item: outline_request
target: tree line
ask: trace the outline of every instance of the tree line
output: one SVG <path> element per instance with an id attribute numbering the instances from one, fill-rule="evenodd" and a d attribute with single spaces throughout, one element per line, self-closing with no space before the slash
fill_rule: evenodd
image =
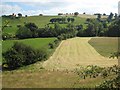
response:
<path id="1" fill-rule="evenodd" d="M 38 26 L 37 26 L 33 23 L 27 23 L 23 26 L 19 27 L 18 31 L 16 33 L 16 37 L 19 39 L 31 38 L 46 37 L 57 37 L 62 40 L 62 39 L 75 37 L 77 32 L 75 29 L 75 26 L 74 25 L 70 23 L 65 27 L 64 28 L 59 25 L 59 23 L 55 23 L 54 26 L 55 27 L 52 27 L 48 25 L 47 25 L 43 28 L 38 28 Z"/>
<path id="2" fill-rule="evenodd" d="M 83 25 L 79 24 L 80 25 L 75 25 L 72 23 L 68 23 L 66 27 L 62 27 L 61 28 L 60 23 L 56 22 L 52 28 L 48 23 L 44 28 L 38 28 L 38 26 L 34 23 L 24 23 L 24 25 L 23 26 L 19 26 L 15 36 L 13 36 L 19 39 L 33 38 L 46 37 L 56 37 L 59 39 L 53 42 L 54 43 L 49 43 L 49 45 L 48 45 L 50 49 L 53 49 L 58 45 L 59 41 L 78 36 L 80 37 L 85 36 L 89 37 L 96 36 L 113 36 L 118 37 L 120 32 L 120 19 L 115 19 L 109 22 L 110 21 L 105 20 L 103 21 L 100 17 L 100 16 L 96 19 L 86 19 L 87 25 L 87 26 L 84 30 Z M 7 64 L 9 69 L 16 69 L 16 68 L 31 64 L 36 62 L 39 61 L 46 59 L 48 56 L 49 55 L 46 50 L 36 50 L 32 48 L 21 43 L 15 43 L 12 48 L 7 51 L 8 52 L 3 53 L 3 57 L 5 58 L 5 64 Z M 6 39 L 6 37 L 4 37 L 8 35 L 3 35 L 3 38 Z M 29 51 L 29 54 L 25 54 L 28 53 Z M 29 61 L 27 60 L 30 59 Z"/>
<path id="3" fill-rule="evenodd" d="M 120 26 L 119 28 L 120 24 L 120 18 L 115 19 L 113 20 L 114 19 L 109 19 L 109 22 L 107 18 L 107 20 L 102 20 L 99 18 L 100 19 L 96 18 L 98 19 L 86 19 L 87 24 L 87 28 L 85 29 L 81 29 L 77 34 L 77 36 L 85 36 L 90 37 L 95 36 L 99 36 L 114 37 L 119 37 L 120 36 L 119 32 L 120 34 Z"/>
<path id="4" fill-rule="evenodd" d="M 16 34 L 17 35 L 6 34 L 8 33 L 3 33 L 2 36 L 3 40 L 7 39 L 16 38 L 21 39 L 30 38 L 47 37 L 57 37 L 62 40 L 63 39 L 71 38 L 76 36 L 81 37 L 88 37 L 101 36 L 116 37 L 120 36 L 120 19 L 115 19 L 110 22 L 106 20 L 101 20 L 100 18 L 98 19 L 91 19 L 87 18 L 86 21 L 86 29 L 85 27 L 84 29 L 82 24 L 76 25 L 75 25 L 72 23 L 68 23 L 66 27 L 62 27 L 61 28 L 60 23 L 56 22 L 52 28 L 50 25 L 50 24 L 45 25 L 45 27 L 43 28 L 38 28 L 38 26 L 34 23 L 25 23 L 24 26 L 19 26 L 17 31 Z"/>
<path id="5" fill-rule="evenodd" d="M 50 19 L 50 21 L 52 24 L 57 22 L 58 23 L 65 24 L 67 22 L 72 22 L 72 23 L 76 20 L 73 18 L 68 17 L 70 18 L 61 17 L 63 18 L 54 18 Z"/>

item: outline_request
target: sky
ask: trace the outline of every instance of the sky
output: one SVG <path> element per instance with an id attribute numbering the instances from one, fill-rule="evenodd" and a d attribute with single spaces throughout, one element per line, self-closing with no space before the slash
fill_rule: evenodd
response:
<path id="1" fill-rule="evenodd" d="M 118 1 L 120 0 L 2 0 L 2 2 L 0 2 L 0 6 L 1 12 L 0 10 L 0 15 L 9 15 L 13 13 L 17 14 L 18 13 L 22 13 L 24 15 L 29 15 L 27 16 L 36 15 L 42 14 L 45 15 L 57 15 L 59 13 L 70 13 L 79 12 L 81 15 L 84 11 L 85 12 L 88 14 L 100 13 L 103 14 L 103 13 L 110 14 L 111 12 L 116 13 L 118 13 Z"/>

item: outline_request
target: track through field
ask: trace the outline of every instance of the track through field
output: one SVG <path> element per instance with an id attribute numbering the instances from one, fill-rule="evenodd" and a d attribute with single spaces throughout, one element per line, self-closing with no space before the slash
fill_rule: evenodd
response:
<path id="1" fill-rule="evenodd" d="M 86 38 L 88 37 L 81 38 L 78 37 L 74 38 L 62 41 L 61 43 L 54 53 L 48 60 L 43 63 L 43 67 L 46 69 L 50 69 L 63 70 L 68 69 L 66 70 L 71 70 L 81 67 L 79 66 L 95 65 L 103 67 L 106 67 L 111 66 L 116 64 L 116 65 L 118 64 L 118 60 L 112 59 L 105 57 L 101 56 L 88 42 L 91 38 Z"/>

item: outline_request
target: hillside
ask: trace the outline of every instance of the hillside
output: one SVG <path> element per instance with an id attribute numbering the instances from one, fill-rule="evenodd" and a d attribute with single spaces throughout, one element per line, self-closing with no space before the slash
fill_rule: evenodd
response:
<path id="1" fill-rule="evenodd" d="M 88 78 L 84 79 L 77 73 L 77 69 L 75 68 L 81 69 L 81 66 L 86 66 L 92 64 L 100 66 L 105 66 L 106 68 L 107 71 L 108 69 L 106 66 L 111 66 L 115 64 L 117 64 L 117 60 L 109 59 L 102 56 L 87 42 L 92 38 L 85 37 L 87 38 L 80 38 L 76 37 L 78 38 L 74 38 L 62 41 L 62 42 L 58 48 L 57 48 L 52 57 L 47 60 L 48 61 L 39 62 L 23 67 L 17 70 L 11 71 L 4 71 L 3 74 L 3 88 L 10 88 L 8 87 L 15 88 L 56 88 L 95 88 L 96 85 L 98 85 L 104 81 L 104 80 L 108 80 L 116 76 L 113 73 L 108 76 L 109 77 L 104 78 L 101 76 L 96 77 L 94 78 L 90 78 L 88 74 Z M 97 42 L 97 40 L 100 38 L 95 38 Z M 106 37 L 106 41 L 108 40 L 109 42 L 109 38 L 107 39 Z M 104 40 L 100 42 L 101 43 L 103 43 Z M 107 48 L 106 46 L 103 48 Z M 94 42 L 95 40 L 91 41 Z M 33 45 L 34 46 L 37 44 Z M 110 46 L 112 45 L 111 43 Z M 112 47 L 115 48 L 117 47 Z M 111 37 L 110 39 L 112 39 Z M 97 47 L 99 47 L 98 45 Z M 101 72 L 100 74 L 102 74 Z"/>
<path id="2" fill-rule="evenodd" d="M 46 47 L 48 48 L 48 44 L 54 41 L 56 38 L 33 38 L 31 39 L 16 40 L 6 40 L 2 42 L 3 47 L 2 48 L 2 52 L 5 52 L 6 51 L 13 46 L 14 42 L 21 42 L 36 49 L 38 49 Z"/>
<path id="3" fill-rule="evenodd" d="M 3 18 L 3 22 L 2 20 L 3 26 L 6 20 L 9 21 L 8 27 L 6 27 L 3 31 L 3 33 L 9 33 L 15 35 L 16 33 L 16 37 L 5 39 L 2 41 L 3 63 L 3 88 L 40 88 L 38 87 L 47 88 L 81 88 L 94 88 L 105 80 L 113 79 L 117 74 L 117 69 L 120 69 L 115 66 L 112 65 L 118 65 L 118 60 L 115 58 L 109 58 L 112 52 L 113 53 L 117 51 L 118 45 L 118 38 L 116 37 L 103 37 L 104 36 L 104 32 L 107 28 L 108 30 L 107 22 L 106 24 L 106 28 L 100 28 L 101 27 L 103 26 L 102 22 L 97 19 L 93 19 L 97 17 L 96 16 L 88 15 L 79 15 L 76 17 L 74 17 L 75 21 L 70 26 L 66 27 L 70 23 L 73 21 L 62 24 L 60 23 L 58 24 L 62 27 L 51 29 L 44 26 L 48 24 L 52 27 L 55 25 L 49 22 L 51 18 L 67 17 L 65 16 L 36 16 L 24 17 L 17 19 L 15 19 Z M 25 33 L 18 32 L 20 33 L 18 34 L 22 36 L 21 38 L 17 37 L 16 31 L 18 30 L 18 26 L 19 25 L 25 26 L 24 27 L 18 31 L 22 31 Z M 101 34 L 101 37 L 94 34 L 97 31 L 95 27 L 99 27 L 102 32 L 103 30 L 103 36 Z M 15 41 L 20 42 L 16 47 L 17 48 L 13 47 Z M 83 24 L 83 29 L 79 28 L 78 31 L 76 27 L 80 26 L 81 25 L 79 24 Z M 89 23 L 85 24 L 87 18 L 91 19 Z M 25 25 L 23 24 L 27 22 L 32 22 L 27 24 L 30 27 L 26 27 L 26 23 Z M 54 36 L 54 32 L 61 32 L 60 34 L 56 34 L 56 36 Z M 32 36 L 30 37 L 23 37 L 27 36 L 27 34 Z M 28 47 L 26 46 L 32 46 L 30 47 L 34 49 L 33 50 Z M 35 61 L 36 62 L 28 63 L 31 61 Z M 81 34 L 83 34 L 84 37 L 81 37 Z M 13 66 L 13 68 L 12 69 L 9 67 Z M 67 16 L 68 17 L 66 18 L 71 17 L 73 16 Z M 23 31 L 30 31 L 31 32 L 26 32 Z M 89 34 L 89 33 L 93 34 L 93 36 Z M 74 25 L 79 25 L 75 27 L 74 26 Z M 114 72 L 113 68 L 114 69 L 116 70 L 115 72 Z M 105 18 L 107 17 L 101 17 L 103 18 L 101 19 Z M 88 34 L 89 35 L 85 36 L 84 35 Z M 31 23 L 35 23 L 36 24 L 31 24 Z M 53 33 L 53 36 L 49 36 L 52 35 Z M 44 52 L 40 51 L 43 50 Z M 33 36 L 36 35 L 36 37 Z"/>
<path id="4" fill-rule="evenodd" d="M 49 22 L 51 18 L 65 17 L 67 16 L 32 16 L 28 17 L 23 17 L 19 19 L 14 19 L 4 18 L 6 17 L 2 18 L 2 23 L 4 26 L 4 23 L 6 20 L 9 21 L 9 26 L 12 26 L 10 27 L 6 27 L 3 32 L 4 33 L 8 33 L 15 34 L 17 30 L 18 30 L 17 25 L 24 25 L 25 22 L 30 22 L 35 23 L 39 28 L 43 27 L 41 28 L 46 27 L 44 26 L 48 24 L 51 22 Z M 77 17 L 73 17 L 75 18 L 75 22 L 73 23 L 74 25 L 79 24 L 83 24 L 84 26 L 85 27 L 86 27 L 85 23 L 84 25 L 86 18 Z M 68 24 L 59 24 L 63 27 L 64 27 Z M 51 24 L 49 25 L 53 27 L 53 24 Z"/>
<path id="5" fill-rule="evenodd" d="M 113 59 L 109 59 L 108 57 L 104 57 L 99 54 L 92 46 L 88 43 L 91 38 L 86 38 L 88 37 L 82 38 L 77 37 L 75 38 L 69 39 L 62 42 L 61 44 L 57 49 L 51 58 L 43 63 L 43 67 L 45 67 L 47 69 L 54 69 L 63 70 L 67 69 L 69 70 L 73 69 L 72 70 L 76 68 L 79 68 L 80 66 L 95 65 L 103 67 L 106 67 L 114 65 L 118 63 L 118 61 Z M 106 51 L 108 55 L 111 52 L 109 51 L 113 52 L 109 47 L 105 46 L 104 47 L 105 48 L 107 49 L 105 50 L 102 49 L 103 53 L 104 52 Z M 114 45 L 113 49 L 117 47 L 117 43 L 116 41 L 116 46 Z M 109 41 L 109 39 L 105 38 L 103 39 L 108 39 L 105 41 Z M 98 47 L 102 47 L 104 46 L 96 46 Z M 98 43 L 100 44 L 100 43 L 102 44 L 103 42 Z M 97 40 L 101 39 L 99 38 L 100 39 L 95 39 Z M 105 43 L 108 45 L 110 44 Z M 114 39 L 113 42 L 115 39 L 114 37 Z M 111 44 L 110 46 L 112 46 Z"/>

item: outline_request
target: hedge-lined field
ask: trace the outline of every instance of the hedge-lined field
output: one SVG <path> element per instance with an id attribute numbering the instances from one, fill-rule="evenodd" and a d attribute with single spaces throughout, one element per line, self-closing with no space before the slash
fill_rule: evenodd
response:
<path id="1" fill-rule="evenodd" d="M 4 23 L 6 20 L 9 21 L 9 25 L 12 27 L 6 27 L 3 32 L 4 33 L 8 33 L 15 34 L 17 30 L 18 30 L 17 25 L 24 25 L 24 22 L 31 22 L 35 23 L 39 28 L 43 27 L 42 28 L 46 26 L 44 25 L 48 25 L 46 24 L 50 23 L 50 19 L 53 18 L 61 18 L 61 16 L 32 16 L 28 17 L 23 17 L 19 19 L 14 19 L 4 18 L 3 16 L 2 21 L 3 26 L 4 24 Z M 74 17 L 75 18 L 75 22 L 72 24 L 76 24 L 74 25 L 78 24 L 82 24 L 86 27 L 85 23 L 84 25 L 86 18 Z M 63 27 L 64 27 L 68 24 L 59 24 Z M 54 26 L 54 24 L 50 24 L 50 26 Z M 63 17 L 65 17 L 64 15 Z M 68 18 L 67 16 L 66 18 Z"/>
<path id="2" fill-rule="evenodd" d="M 29 39 L 15 40 L 6 40 L 2 42 L 2 52 L 4 52 L 8 50 L 10 48 L 11 48 L 14 43 L 14 42 L 18 41 L 16 42 L 21 42 L 32 47 L 37 49 L 45 47 L 48 47 L 48 44 L 54 41 L 56 38 L 31 38 L 33 39 Z"/>

